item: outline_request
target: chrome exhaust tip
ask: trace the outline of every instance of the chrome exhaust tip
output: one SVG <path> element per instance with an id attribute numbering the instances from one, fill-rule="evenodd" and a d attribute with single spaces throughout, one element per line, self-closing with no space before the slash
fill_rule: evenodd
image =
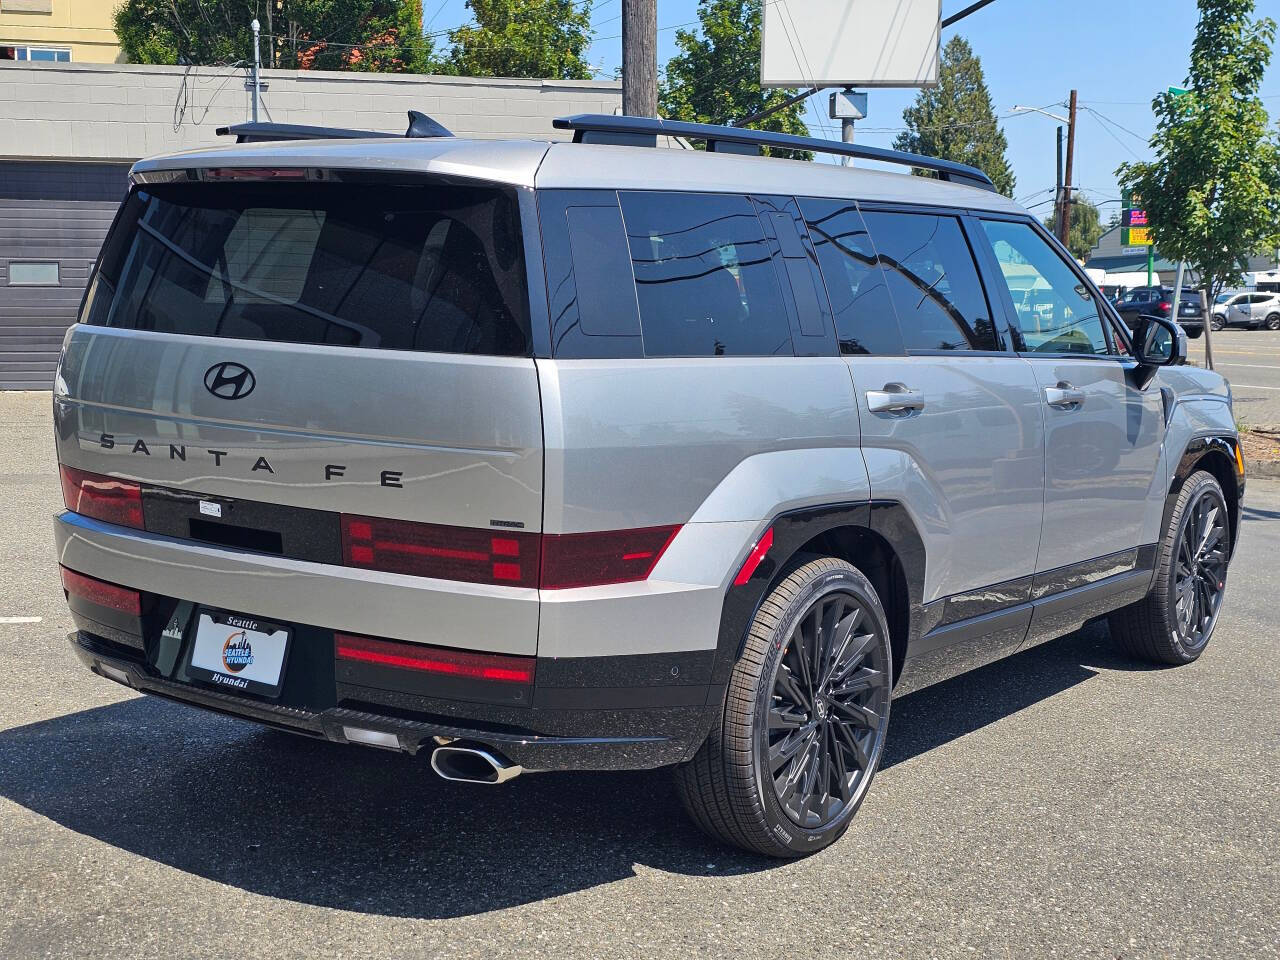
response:
<path id="1" fill-rule="evenodd" d="M 512 779 L 524 772 L 524 767 L 512 763 L 484 747 L 456 746 L 440 746 L 431 754 L 431 766 L 438 775 L 447 780 L 461 782 L 491 784 L 500 784 Z"/>

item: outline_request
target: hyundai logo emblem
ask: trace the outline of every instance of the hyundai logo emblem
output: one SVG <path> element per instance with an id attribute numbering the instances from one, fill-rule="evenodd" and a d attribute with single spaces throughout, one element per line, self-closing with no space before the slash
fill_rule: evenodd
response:
<path id="1" fill-rule="evenodd" d="M 204 383 L 209 392 L 222 399 L 240 399 L 251 393 L 256 385 L 256 380 L 253 374 L 247 367 L 235 362 L 221 362 L 210 367 L 205 374 Z"/>

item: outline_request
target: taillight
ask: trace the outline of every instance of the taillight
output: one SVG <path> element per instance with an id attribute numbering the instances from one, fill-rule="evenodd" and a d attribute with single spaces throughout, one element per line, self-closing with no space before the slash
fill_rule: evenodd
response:
<path id="1" fill-rule="evenodd" d="M 335 633 L 335 652 L 337 659 L 467 678 L 509 683 L 531 684 L 534 679 L 536 658 L 498 654 L 486 654 L 377 639 L 341 633 Z"/>
<path id="2" fill-rule="evenodd" d="M 681 527 L 675 525 L 613 531 L 558 535 L 544 535 L 542 539 L 542 569 L 540 586 L 545 589 L 560 589 L 637 581 L 646 579 Z"/>
<path id="3" fill-rule="evenodd" d="M 132 482 L 90 473 L 66 466 L 61 464 L 60 470 L 64 502 L 68 510 L 89 517 L 111 523 L 142 529 L 144 525 L 142 508 L 141 487 Z"/>
<path id="4" fill-rule="evenodd" d="M 538 534 L 522 532 L 493 532 L 487 530 L 347 515 L 340 517 L 344 563 L 349 566 L 434 578 L 536 588 L 538 575 Z"/>
<path id="5" fill-rule="evenodd" d="M 549 589 L 560 589 L 636 581 L 646 579 L 680 528 L 679 525 L 564 535 L 541 535 L 534 533 L 485 530 L 342 514 L 340 521 L 344 564 L 352 567 L 458 581 Z"/>
<path id="6" fill-rule="evenodd" d="M 1161 301 L 1158 306 L 1161 311 L 1167 311 L 1171 309 L 1171 301 Z"/>
<path id="7" fill-rule="evenodd" d="M 141 594 L 137 591 L 78 573 L 60 565 L 61 578 L 64 589 L 69 593 L 92 603 L 126 613 L 136 617 L 141 615 Z"/>

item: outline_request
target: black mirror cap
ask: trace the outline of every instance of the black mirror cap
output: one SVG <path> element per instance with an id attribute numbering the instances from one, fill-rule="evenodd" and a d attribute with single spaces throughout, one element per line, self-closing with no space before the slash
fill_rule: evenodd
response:
<path id="1" fill-rule="evenodd" d="M 1188 350 L 1186 333 L 1179 324 L 1163 317 L 1145 315 L 1138 318 L 1133 330 L 1133 356 L 1140 366 L 1148 368 L 1179 365 L 1186 363 Z"/>

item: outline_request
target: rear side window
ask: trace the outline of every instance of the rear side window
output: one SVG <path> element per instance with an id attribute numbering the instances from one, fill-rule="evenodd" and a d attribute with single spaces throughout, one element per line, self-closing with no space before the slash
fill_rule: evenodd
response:
<path id="1" fill-rule="evenodd" d="M 87 299 L 86 322 L 124 328 L 203 336 L 488 355 L 528 355 L 531 350 L 523 251 L 516 197 L 500 188 L 431 184 L 315 183 L 180 183 L 136 188 L 107 243 L 94 289 Z"/>
<path id="2" fill-rule="evenodd" d="M 620 196 L 633 268 L 645 355 L 671 357 L 792 355 L 793 349 L 788 318 L 768 242 L 749 198 L 736 195 L 632 192 Z"/>
<path id="3" fill-rule="evenodd" d="M 904 346 L 883 273 L 861 215 L 854 203 L 834 200 L 801 199 L 800 204 L 817 254 L 833 312 L 841 353 L 851 355 L 903 354 Z"/>
<path id="4" fill-rule="evenodd" d="M 990 311 L 970 248 L 957 218 L 945 215 L 887 212 L 864 212 L 864 218 L 886 278 L 899 321 L 905 348 L 910 351 L 1000 350 Z"/>

